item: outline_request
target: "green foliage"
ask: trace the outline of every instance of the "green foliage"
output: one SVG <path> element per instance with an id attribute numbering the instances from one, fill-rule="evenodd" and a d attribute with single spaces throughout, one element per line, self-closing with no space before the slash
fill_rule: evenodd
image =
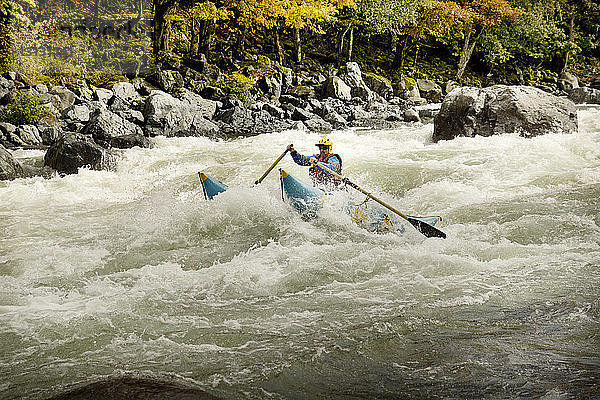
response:
<path id="1" fill-rule="evenodd" d="M 216 83 L 216 86 L 228 93 L 237 95 L 243 100 L 245 100 L 247 92 L 255 86 L 255 82 L 251 79 L 236 71 L 230 74 L 225 75 L 224 78 Z"/>
<path id="2" fill-rule="evenodd" d="M 91 84 L 95 86 L 110 89 L 116 83 L 126 80 L 123 76 L 122 73 L 113 69 L 100 69 L 102 70 L 93 71 L 87 75 L 87 81 Z"/>
<path id="3" fill-rule="evenodd" d="M 38 96 L 28 91 L 20 91 L 16 96 L 13 102 L 9 104 L 8 121 L 9 122 L 15 125 L 32 124 L 37 124 L 38 121 L 44 117 L 50 116 L 49 112 L 45 107 L 41 105 Z"/>

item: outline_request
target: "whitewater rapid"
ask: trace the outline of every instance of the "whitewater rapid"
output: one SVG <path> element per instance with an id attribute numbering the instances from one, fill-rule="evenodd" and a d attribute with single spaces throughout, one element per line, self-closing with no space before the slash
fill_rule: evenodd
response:
<path id="1" fill-rule="evenodd" d="M 326 207 L 316 220 L 303 220 L 281 197 L 277 168 L 259 186 L 252 185 L 291 142 L 303 154 L 310 154 L 321 135 L 291 130 L 225 142 L 203 138 L 154 138 L 154 148 L 122 150 L 113 171 L 81 170 L 78 174 L 48 179 L 37 177 L 0 183 L 0 399 L 43 399 L 98 378 L 130 373 L 183 381 L 224 398 L 312 399 L 317 398 L 582 398 L 600 396 L 600 214 L 600 107 L 579 107 L 579 133 L 570 135 L 555 134 L 526 139 L 515 135 L 463 138 L 431 144 L 432 124 L 413 124 L 389 131 L 359 129 L 333 132 L 334 151 L 343 158 L 344 175 L 409 215 L 441 215 L 446 239 L 425 238 L 409 226 L 405 234 L 376 234 L 357 227 L 348 215 Z M 229 189 L 210 202 L 204 199 L 197 172 L 203 171 L 229 185 Z M 306 181 L 309 173 L 286 156 L 278 166 Z M 43 152 L 18 150 L 14 155 L 23 163 L 40 164 Z"/>

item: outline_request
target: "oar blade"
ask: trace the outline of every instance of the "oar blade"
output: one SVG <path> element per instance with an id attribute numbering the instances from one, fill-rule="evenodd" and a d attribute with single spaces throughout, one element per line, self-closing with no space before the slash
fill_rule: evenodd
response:
<path id="1" fill-rule="evenodd" d="M 420 232 L 427 237 L 431 237 L 446 238 L 446 234 L 440 230 L 430 225 L 423 221 L 410 217 L 406 219 Z"/>

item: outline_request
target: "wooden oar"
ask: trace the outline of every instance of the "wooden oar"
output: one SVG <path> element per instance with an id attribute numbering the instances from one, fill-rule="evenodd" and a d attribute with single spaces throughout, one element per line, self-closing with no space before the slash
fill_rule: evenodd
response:
<path id="1" fill-rule="evenodd" d="M 318 167 L 340 179 L 346 184 L 357 190 L 403 218 L 413 225 L 419 232 L 428 237 L 433 237 L 446 238 L 446 234 L 440 230 L 420 220 L 409 216 L 399 211 L 352 182 L 347 178 L 330 169 L 321 162 L 317 162 Z"/>
<path id="2" fill-rule="evenodd" d="M 286 149 L 277 159 L 268 169 L 259 179 L 255 181 L 255 185 L 256 185 L 262 182 L 262 181 L 278 163 L 285 155 L 288 151 L 287 147 Z"/>

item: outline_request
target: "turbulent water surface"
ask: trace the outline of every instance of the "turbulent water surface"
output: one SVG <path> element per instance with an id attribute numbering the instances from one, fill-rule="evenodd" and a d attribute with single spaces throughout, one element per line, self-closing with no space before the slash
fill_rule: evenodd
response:
<path id="1" fill-rule="evenodd" d="M 490 398 L 541 397 L 545 399 L 600 398 L 600 108 L 583 108 L 579 110 L 580 132 L 572 135 L 557 134 L 527 139 L 514 135 L 466 138 L 431 144 L 432 124 L 414 125 L 393 131 L 359 130 L 334 132 L 331 136 L 342 159 L 346 176 L 409 215 L 441 215 L 446 239 L 425 238 L 409 225 L 404 235 L 371 233 L 353 224 L 349 216 L 326 207 L 315 220 L 305 221 L 282 199 L 276 168 L 259 186 L 252 185 L 291 142 L 301 152 L 314 151 L 318 134 L 284 132 L 224 142 L 200 138 L 156 138 L 154 148 L 123 150 L 113 172 L 82 170 L 77 175 L 0 182 L 0 399 L 43 399 L 103 377 L 135 373 L 160 379 L 186 382 L 223 398 L 273 399 Z M 205 201 L 197 172 L 203 171 L 227 183 L 231 188 L 212 201 Z M 279 166 L 308 182 L 308 172 L 286 156 Z M 15 155 L 25 163 L 38 163 L 43 153 L 23 150 Z"/>

